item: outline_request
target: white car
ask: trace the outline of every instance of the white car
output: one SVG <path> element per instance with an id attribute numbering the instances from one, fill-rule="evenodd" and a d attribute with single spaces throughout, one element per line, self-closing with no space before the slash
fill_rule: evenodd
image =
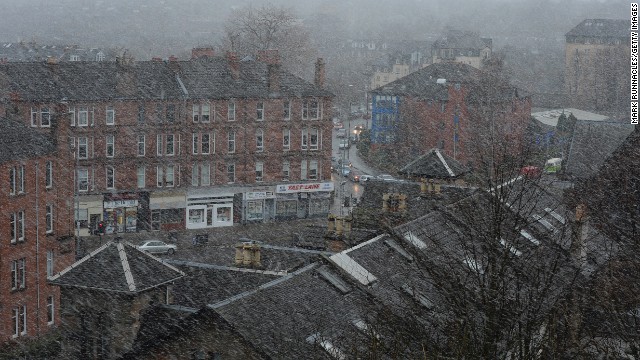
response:
<path id="1" fill-rule="evenodd" d="M 158 240 L 148 240 L 140 243 L 138 249 L 151 253 L 155 253 L 172 254 L 176 252 L 177 246 L 173 244 L 168 244 Z"/>
<path id="2" fill-rule="evenodd" d="M 372 175 L 360 175 L 359 181 L 360 183 L 364 183 L 370 180 L 371 179 L 376 178 Z"/>

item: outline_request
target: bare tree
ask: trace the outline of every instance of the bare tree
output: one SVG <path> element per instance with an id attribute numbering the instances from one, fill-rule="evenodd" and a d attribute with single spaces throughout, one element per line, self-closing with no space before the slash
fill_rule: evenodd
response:
<path id="1" fill-rule="evenodd" d="M 292 10 L 282 7 L 278 7 L 271 4 L 266 4 L 259 8 L 249 6 L 233 11 L 227 20 L 224 33 L 223 47 L 229 51 L 233 51 L 243 55 L 255 55 L 259 50 L 277 49 L 282 59 L 283 65 L 290 71 L 300 76 L 304 76 L 310 71 L 309 67 L 315 55 L 315 50 L 311 47 L 308 32 Z"/>

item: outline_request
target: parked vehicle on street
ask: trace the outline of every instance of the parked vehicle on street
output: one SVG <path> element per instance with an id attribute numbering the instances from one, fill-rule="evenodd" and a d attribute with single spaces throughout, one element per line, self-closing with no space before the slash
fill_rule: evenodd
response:
<path id="1" fill-rule="evenodd" d="M 362 184 L 367 182 L 371 179 L 375 178 L 375 176 L 371 175 L 360 175 L 359 182 Z"/>
<path id="2" fill-rule="evenodd" d="M 138 249 L 145 251 L 149 253 L 154 253 L 173 254 L 177 251 L 177 246 L 173 244 L 168 244 L 158 240 L 148 240 L 140 243 Z"/>
<path id="3" fill-rule="evenodd" d="M 338 120 L 334 120 L 333 123 L 334 129 L 342 129 L 343 127 L 343 123 Z"/>
<path id="4" fill-rule="evenodd" d="M 547 160 L 544 167 L 544 172 L 548 174 L 555 173 L 559 172 L 561 168 L 562 158 L 552 158 L 548 160 Z"/>
<path id="5" fill-rule="evenodd" d="M 350 140 L 348 139 L 342 139 L 339 144 L 339 148 L 340 150 L 349 149 L 350 147 Z"/>
<path id="6" fill-rule="evenodd" d="M 351 168 L 349 166 L 343 165 L 341 168 L 340 173 L 342 176 L 347 177 L 351 174 Z"/>
<path id="7" fill-rule="evenodd" d="M 346 129 L 343 129 L 341 128 L 337 130 L 337 132 L 336 136 L 339 138 L 343 138 L 347 136 L 347 134 Z"/>

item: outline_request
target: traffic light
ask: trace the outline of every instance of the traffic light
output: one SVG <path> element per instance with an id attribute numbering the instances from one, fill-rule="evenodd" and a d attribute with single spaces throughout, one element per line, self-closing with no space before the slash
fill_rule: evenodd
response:
<path id="1" fill-rule="evenodd" d="M 105 228 L 104 229 L 104 224 L 103 222 L 99 222 L 98 224 L 97 233 L 100 234 L 104 234 Z"/>

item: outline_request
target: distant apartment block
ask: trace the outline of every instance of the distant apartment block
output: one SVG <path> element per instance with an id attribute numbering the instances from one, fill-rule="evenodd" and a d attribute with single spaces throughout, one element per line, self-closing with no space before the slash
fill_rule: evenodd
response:
<path id="1" fill-rule="evenodd" d="M 447 62 L 458 62 L 472 66 L 477 69 L 481 69 L 483 65 L 483 61 L 489 59 L 492 54 L 492 39 L 488 38 L 481 38 L 477 33 L 465 31 L 453 30 L 449 30 L 446 34 L 433 43 L 431 53 L 432 59 L 432 63 Z"/>

